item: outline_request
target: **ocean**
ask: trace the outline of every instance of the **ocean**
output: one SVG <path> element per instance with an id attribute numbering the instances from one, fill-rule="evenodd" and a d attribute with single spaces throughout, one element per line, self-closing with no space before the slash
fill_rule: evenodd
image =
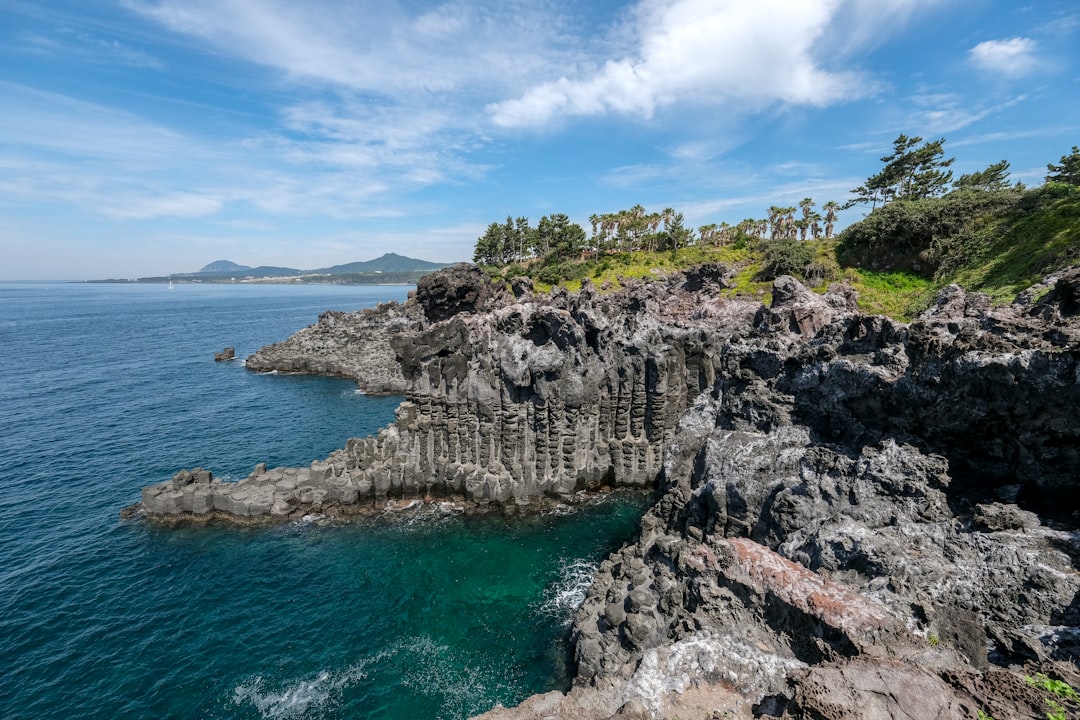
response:
<path id="1" fill-rule="evenodd" d="M 119 509 L 138 500 L 141 486 L 168 479 L 177 469 L 204 466 L 225 479 L 246 476 L 255 464 L 304 465 L 390 422 L 400 398 L 365 396 L 344 379 L 248 373 L 241 358 L 310 324 L 326 309 L 352 310 L 406 297 L 407 287 L 380 286 L 193 285 L 0 284 L 0 718 L 411 718 L 460 718 L 569 684 L 568 626 L 597 562 L 633 533 L 645 501 L 641 496 L 617 494 L 589 504 L 530 518 L 403 515 L 335 525 L 316 519 L 264 528 L 202 527 L 164 528 L 119 519 Z M 235 345 L 238 361 L 215 364 L 213 352 Z"/>

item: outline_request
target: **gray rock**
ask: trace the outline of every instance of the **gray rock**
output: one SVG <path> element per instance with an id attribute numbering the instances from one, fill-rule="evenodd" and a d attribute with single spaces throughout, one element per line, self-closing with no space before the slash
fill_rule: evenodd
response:
<path id="1" fill-rule="evenodd" d="M 389 340 L 398 333 L 415 331 L 423 325 L 423 315 L 416 303 L 386 303 L 376 307 L 350 313 L 331 311 L 321 313 L 317 323 L 300 331 L 285 341 L 262 348 L 247 358 L 245 365 L 248 370 L 263 372 L 303 373 L 346 377 L 356 380 L 361 389 L 372 394 L 400 394 L 407 386 Z"/>

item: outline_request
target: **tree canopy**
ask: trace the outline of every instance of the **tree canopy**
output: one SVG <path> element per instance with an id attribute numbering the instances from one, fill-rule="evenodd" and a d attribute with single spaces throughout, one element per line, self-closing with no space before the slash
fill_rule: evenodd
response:
<path id="1" fill-rule="evenodd" d="M 868 178 L 864 184 L 850 191 L 854 196 L 844 207 L 851 207 L 858 204 L 870 204 L 872 209 L 898 199 L 918 199 L 940 195 L 945 191 L 952 179 L 952 171 L 947 169 L 956 158 L 944 158 L 944 138 L 923 143 L 923 137 L 911 137 L 901 134 L 893 143 L 893 153 L 880 159 L 885 164 L 881 172 Z"/>
<path id="2" fill-rule="evenodd" d="M 988 166 L 985 170 L 963 175 L 953 184 L 956 189 L 962 189 L 966 188 L 990 191 L 1006 189 L 1010 187 L 1008 180 L 1008 169 L 1010 165 L 1006 159 Z"/>
<path id="3" fill-rule="evenodd" d="M 1051 162 L 1047 166 L 1049 172 L 1044 179 L 1048 182 L 1058 182 L 1071 185 L 1080 185 L 1080 148 L 1074 145 L 1071 149 L 1071 153 L 1067 155 L 1062 156 L 1060 163 L 1056 165 Z"/>

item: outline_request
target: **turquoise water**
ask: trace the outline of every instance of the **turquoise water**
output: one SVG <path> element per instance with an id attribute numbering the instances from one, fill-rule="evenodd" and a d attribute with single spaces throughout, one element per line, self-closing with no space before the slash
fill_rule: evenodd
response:
<path id="1" fill-rule="evenodd" d="M 224 476 L 245 476 L 256 462 L 303 465 L 389 422 L 399 399 L 364 397 L 347 380 L 249 374 L 240 363 L 213 363 L 212 352 L 233 344 L 240 358 L 311 323 L 323 309 L 351 310 L 406 296 L 407 287 L 208 286 L 0 285 L 0 718 L 458 718 L 564 685 L 568 679 L 566 625 L 595 562 L 632 532 L 643 505 L 640 497 L 618 496 L 571 511 L 523 520 L 429 515 L 336 526 L 308 522 L 261 529 L 207 528 L 164 529 L 118 520 L 118 509 L 137 500 L 140 486 L 166 479 L 178 468 L 203 465 Z"/>

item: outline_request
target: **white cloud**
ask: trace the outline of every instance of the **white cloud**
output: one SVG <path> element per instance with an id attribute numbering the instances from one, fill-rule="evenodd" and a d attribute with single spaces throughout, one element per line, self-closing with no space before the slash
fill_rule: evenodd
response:
<path id="1" fill-rule="evenodd" d="M 412 93 L 471 93 L 483 88 L 510 87 L 540 71 L 578 40 L 567 35 L 560 15 L 543 4 L 520 1 L 448 2 L 417 14 L 405 3 L 370 0 L 331 0 L 320 3 L 296 3 L 283 0 L 128 0 L 128 8 L 176 32 L 199 38 L 220 51 L 277 70 L 295 82 L 311 81 L 402 100 Z"/>
<path id="2" fill-rule="evenodd" d="M 827 62 L 840 62 L 850 51 L 883 41 L 921 7 L 939 0 L 823 0 L 816 2 L 792 2 L 788 0 L 758 0 L 754 3 L 711 0 L 641 0 L 628 27 L 620 28 L 631 40 L 631 51 L 533 86 L 518 97 L 491 104 L 488 109 L 495 124 L 511 127 L 543 125 L 561 117 L 616 113 L 649 118 L 658 110 L 678 104 L 723 107 L 728 114 L 758 109 L 773 103 L 820 106 L 871 95 L 879 88 L 872 78 L 859 72 L 827 67 Z"/>
<path id="3" fill-rule="evenodd" d="M 1031 73 L 1039 68 L 1040 62 L 1036 54 L 1037 44 L 1033 39 L 1021 37 L 1014 37 L 1002 40 L 990 40 L 979 43 L 969 51 L 970 60 L 979 69 L 987 72 L 1000 74 L 1010 77 L 1020 77 Z"/>
<path id="4" fill-rule="evenodd" d="M 190 192 L 168 192 L 164 194 L 137 199 L 128 197 L 122 204 L 111 204 L 103 207 L 101 212 L 110 217 L 121 220 L 146 219 L 166 217 L 183 218 L 197 218 L 216 214 L 224 206 L 221 199 Z"/>

